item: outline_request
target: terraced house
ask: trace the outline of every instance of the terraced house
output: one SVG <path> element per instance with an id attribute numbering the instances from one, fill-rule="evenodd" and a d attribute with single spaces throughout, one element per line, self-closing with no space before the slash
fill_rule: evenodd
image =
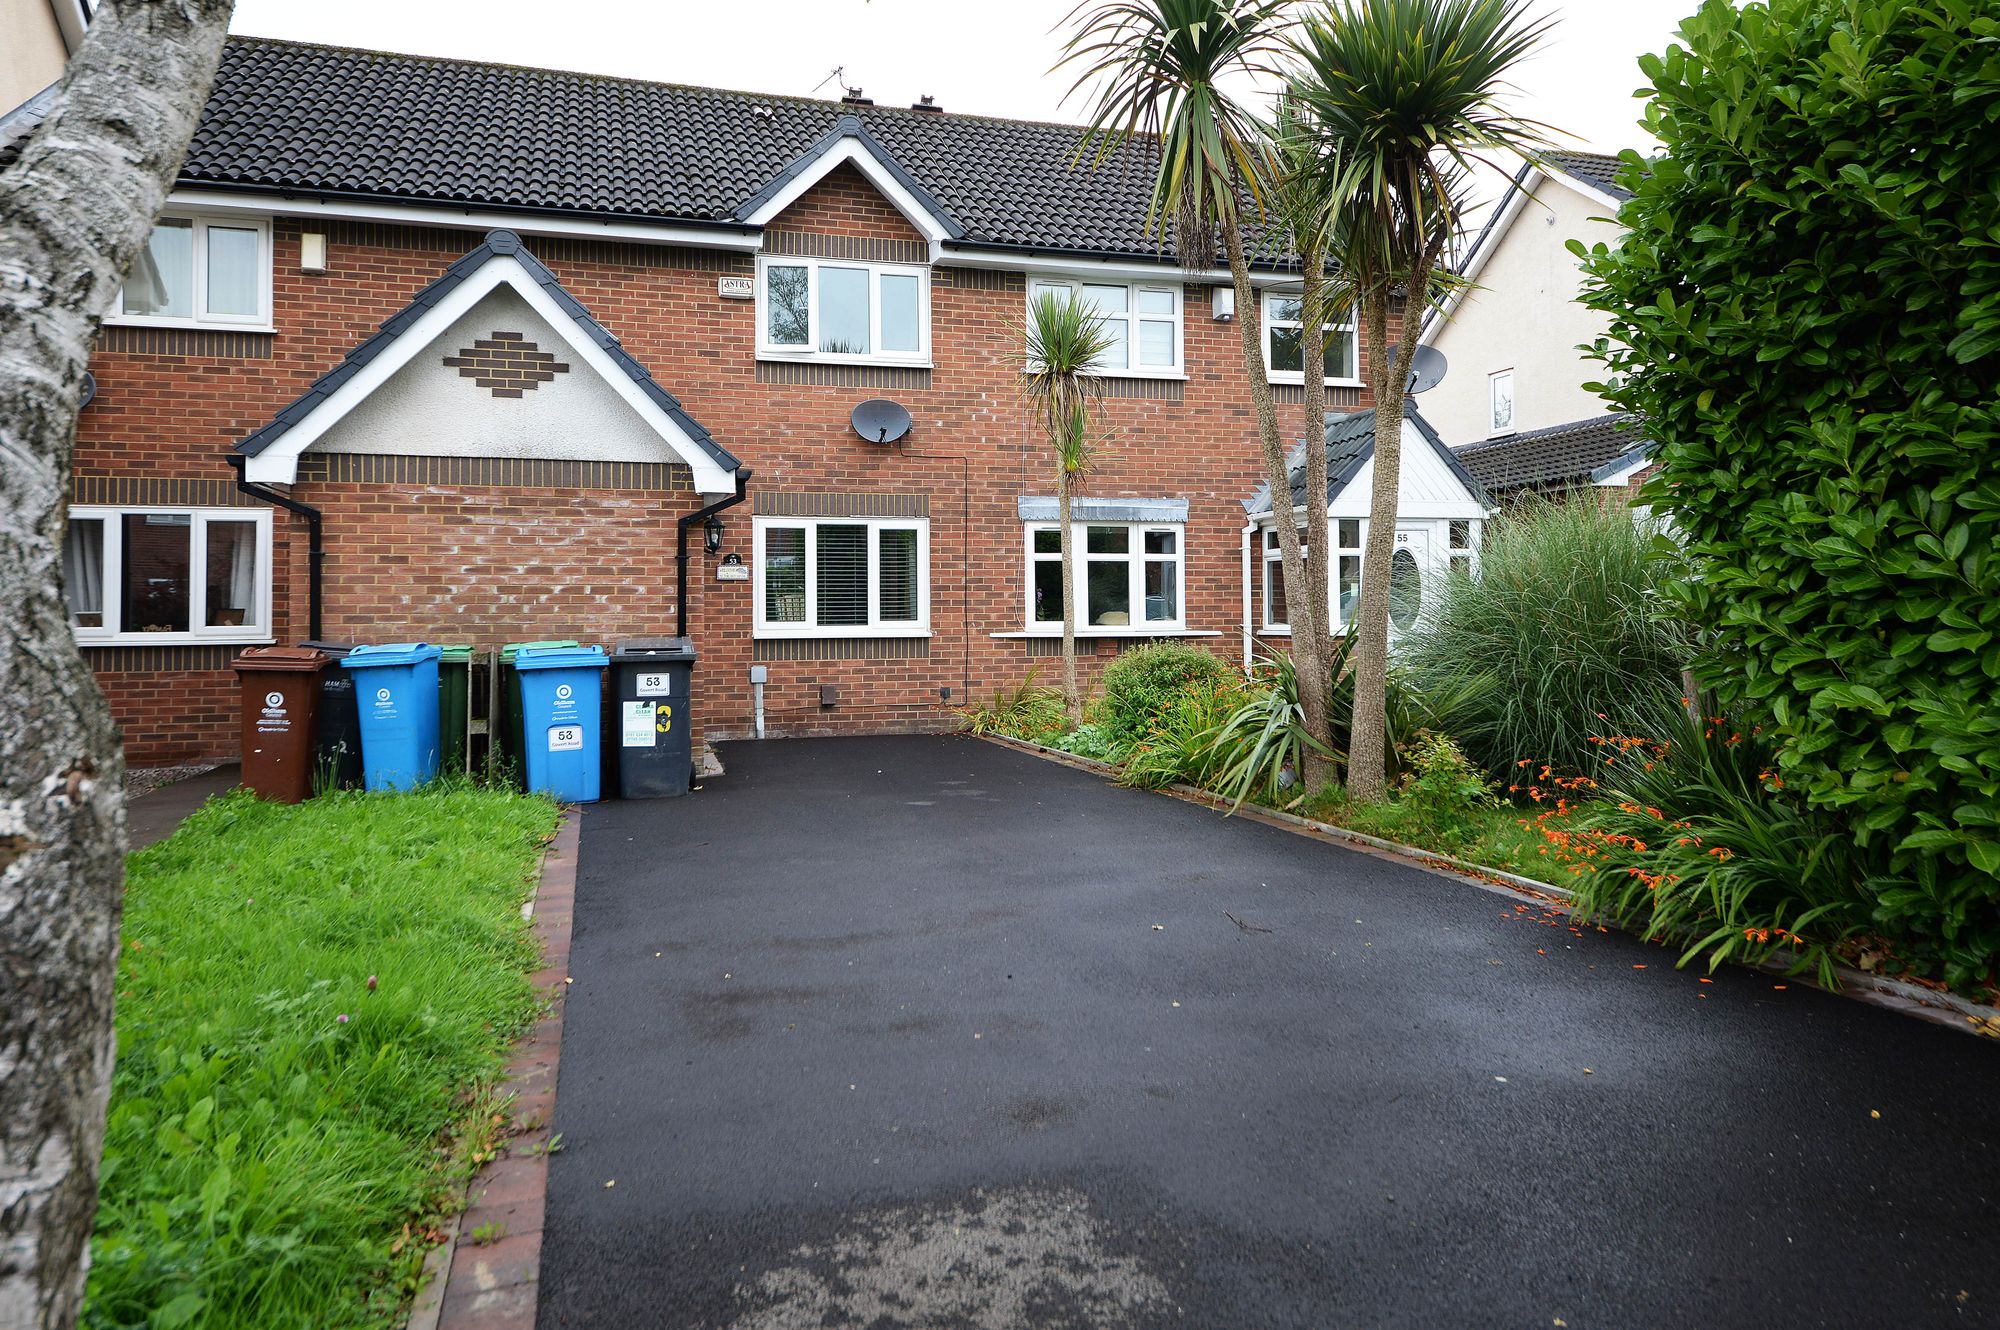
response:
<path id="1" fill-rule="evenodd" d="M 947 108 L 806 100 L 243 38 L 233 39 L 170 203 L 96 348 L 94 399 L 81 415 L 66 575 L 76 628 L 140 764 L 232 754 L 236 741 L 233 656 L 243 645 L 305 639 L 471 643 L 671 633 L 682 624 L 699 646 L 697 722 L 712 738 L 753 730 L 753 666 L 763 672 L 766 733 L 937 729 L 970 694 L 1019 681 L 1056 649 L 1059 583 L 1050 462 L 1020 400 L 1020 324 L 1030 292 L 1068 288 L 1096 306 L 1116 334 L 1101 372 L 1112 436 L 1079 504 L 1078 616 L 1091 662 L 1139 640 L 1182 636 L 1236 655 L 1247 623 L 1278 630 L 1245 504 L 1263 478 L 1226 273 L 1189 271 L 1143 227 L 1151 167 L 1138 147 L 1090 170 L 1075 128 L 956 115 Z M 1282 255 L 1258 266 L 1268 374 L 1296 438 L 1303 365 Z M 1328 355 L 1329 409 L 1358 409 L 1367 348 L 1339 329 Z"/>

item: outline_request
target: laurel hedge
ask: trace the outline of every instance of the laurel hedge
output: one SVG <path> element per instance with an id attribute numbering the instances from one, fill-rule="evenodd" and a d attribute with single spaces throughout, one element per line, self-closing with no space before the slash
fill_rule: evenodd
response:
<path id="1" fill-rule="evenodd" d="M 1670 511 L 1701 573 L 1678 590 L 1707 639 L 1699 674 L 1724 708 L 1775 738 L 1781 779 L 1819 808 L 1835 810 L 1869 867 L 1864 883 L 1877 929 L 1918 946 L 1959 979 L 1987 971 L 2000 951 L 2000 17 L 1990 0 L 1772 0 L 1743 7 L 1708 0 L 1666 54 L 1640 61 L 1651 91 L 1645 123 L 1666 149 L 1657 161 L 1626 154 L 1623 243 L 1583 249 L 1588 302 L 1611 315 L 1606 394 L 1618 407 L 1644 415 L 1663 465 L 1649 498 Z"/>

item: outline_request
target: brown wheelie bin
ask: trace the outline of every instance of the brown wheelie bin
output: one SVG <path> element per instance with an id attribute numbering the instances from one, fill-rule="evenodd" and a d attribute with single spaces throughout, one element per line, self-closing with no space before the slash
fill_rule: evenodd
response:
<path id="1" fill-rule="evenodd" d="M 241 723 L 242 783 L 263 799 L 287 803 L 299 803 L 312 794 L 316 710 L 320 689 L 320 673 L 332 658 L 327 653 L 304 647 L 269 647 L 244 650 L 233 662 L 242 686 Z"/>

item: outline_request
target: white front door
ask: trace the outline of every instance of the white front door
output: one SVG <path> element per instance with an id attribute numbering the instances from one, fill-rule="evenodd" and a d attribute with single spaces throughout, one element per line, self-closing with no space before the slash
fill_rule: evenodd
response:
<path id="1" fill-rule="evenodd" d="M 1431 530 L 1429 524 L 1399 524 L 1396 530 L 1390 572 L 1390 626 L 1392 637 L 1413 629 L 1426 608 L 1425 597 L 1438 591 L 1432 576 Z"/>

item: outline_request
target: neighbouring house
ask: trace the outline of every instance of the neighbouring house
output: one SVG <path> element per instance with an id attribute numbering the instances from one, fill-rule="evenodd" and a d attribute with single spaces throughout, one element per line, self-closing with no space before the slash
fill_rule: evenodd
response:
<path id="1" fill-rule="evenodd" d="M 81 43 L 91 18 L 92 4 L 87 0 L 0 0 L 0 99 L 0 109 L 18 107 L 54 85 L 61 76 L 69 58 Z"/>
<path id="2" fill-rule="evenodd" d="M 1390 576 L 1390 630 L 1392 639 L 1416 626 L 1430 595 L 1450 571 L 1476 572 L 1484 522 L 1497 511 L 1476 477 L 1418 409 L 1415 400 L 1405 400 L 1398 509 Z M 1357 610 L 1374 475 L 1375 420 L 1373 408 L 1328 414 L 1325 429 L 1329 497 L 1324 526 L 1315 533 L 1308 525 L 1303 445 L 1289 457 L 1290 511 L 1305 546 L 1315 537 L 1331 540 L 1327 568 L 1333 633 L 1350 628 Z M 1254 660 L 1256 639 L 1289 637 L 1290 631 L 1275 505 L 1267 482 L 1242 504 L 1248 518 L 1242 545 L 1243 603 L 1242 651 L 1247 665 Z"/>
<path id="3" fill-rule="evenodd" d="M 235 654 L 246 645 L 307 639 L 468 643 L 689 633 L 701 653 L 693 701 L 697 726 L 710 739 L 754 732 L 752 671 L 762 674 L 768 734 L 942 729 L 968 698 L 1020 680 L 1060 646 L 1051 461 L 1021 399 L 1020 328 L 1030 292 L 1067 289 L 1092 303 L 1118 334 L 1101 374 L 1111 429 L 1079 508 L 1076 598 L 1086 678 L 1126 646 L 1182 637 L 1228 652 L 1243 621 L 1242 498 L 1263 474 L 1239 341 L 1218 271 L 1190 272 L 1143 230 L 1151 168 L 1141 143 L 1093 171 L 1075 161 L 1078 129 L 847 99 L 831 102 L 233 37 L 168 207 L 95 348 L 96 397 L 81 414 L 64 578 L 77 633 L 139 765 L 232 755 L 237 744 Z M 1257 268 L 1268 373 L 1294 435 L 1303 398 L 1297 307 L 1277 258 Z M 1332 330 L 1329 405 L 1359 409 L 1367 349 L 1349 327 Z M 1442 456 L 1405 485 L 1437 551 L 1478 506 L 1431 510 L 1426 475 L 1457 475 Z M 854 408 L 875 398 L 900 403 L 912 424 L 900 439 L 853 427 Z"/>
<path id="4" fill-rule="evenodd" d="M 1580 349 L 1608 333 L 1609 317 L 1580 303 L 1582 273 L 1568 242 L 1614 244 L 1623 233 L 1614 216 L 1631 192 L 1618 182 L 1619 158 L 1587 152 L 1553 151 L 1523 166 L 1460 266 L 1469 284 L 1453 292 L 1426 321 L 1421 341 L 1443 352 L 1451 366 L 1443 381 L 1424 396 L 1425 412 L 1493 497 L 1504 502 L 1526 493 L 1567 493 L 1590 487 L 1629 495 L 1650 473 L 1643 434 L 1611 417 L 1609 405 L 1584 385 L 1603 377 L 1603 366 Z"/>

